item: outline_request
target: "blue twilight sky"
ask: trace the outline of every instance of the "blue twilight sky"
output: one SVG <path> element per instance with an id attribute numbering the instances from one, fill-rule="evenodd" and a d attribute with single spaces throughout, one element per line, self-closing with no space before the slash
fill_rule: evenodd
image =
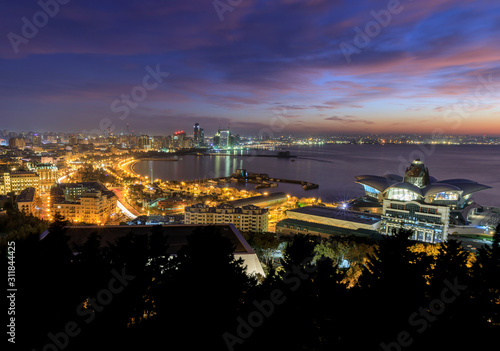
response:
<path id="1" fill-rule="evenodd" d="M 112 128 L 118 133 L 126 130 L 127 122 L 136 133 L 169 134 L 179 129 L 190 130 L 196 121 L 210 134 L 221 126 L 243 135 L 272 130 L 276 135 L 299 133 L 405 132 L 432 133 L 438 128 L 446 134 L 500 134 L 500 1 L 462 0 L 350 0 L 145 0 L 141 1 L 79 0 L 5 0 L 0 6 L 0 129 L 44 131 L 97 131 Z"/>

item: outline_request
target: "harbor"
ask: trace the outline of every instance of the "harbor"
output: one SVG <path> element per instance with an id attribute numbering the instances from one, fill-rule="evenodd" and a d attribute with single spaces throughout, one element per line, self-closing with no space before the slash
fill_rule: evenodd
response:
<path id="1" fill-rule="evenodd" d="M 298 184 L 305 190 L 318 189 L 319 185 L 311 182 L 300 180 L 294 180 L 279 178 L 271 178 L 268 174 L 262 173 L 254 173 L 248 172 L 244 169 L 238 169 L 235 173 L 228 177 L 221 177 L 209 178 L 186 181 L 183 183 L 189 184 L 198 183 L 202 184 L 207 183 L 215 185 L 223 185 L 229 183 L 249 183 L 256 184 L 254 189 L 273 188 L 277 188 L 279 183 Z"/>

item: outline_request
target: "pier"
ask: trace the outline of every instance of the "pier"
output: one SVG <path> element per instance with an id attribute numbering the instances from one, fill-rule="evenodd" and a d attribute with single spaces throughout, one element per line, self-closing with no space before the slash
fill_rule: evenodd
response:
<path id="1" fill-rule="evenodd" d="M 317 184 L 305 181 L 279 178 L 270 178 L 268 174 L 254 173 L 247 173 L 246 170 L 237 170 L 237 172 L 228 177 L 219 177 L 200 179 L 196 180 L 184 181 L 185 184 L 193 184 L 198 183 L 202 184 L 206 183 L 223 184 L 232 182 L 239 183 L 250 183 L 257 184 L 256 188 L 270 188 L 278 186 L 277 182 L 278 183 L 285 183 L 301 185 L 304 190 L 308 190 L 317 188 L 320 186 Z"/>

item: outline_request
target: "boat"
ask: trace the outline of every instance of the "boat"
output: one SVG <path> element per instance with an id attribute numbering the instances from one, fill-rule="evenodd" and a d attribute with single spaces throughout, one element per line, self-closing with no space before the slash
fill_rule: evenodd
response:
<path id="1" fill-rule="evenodd" d="M 276 187 L 279 185 L 276 183 L 270 183 L 270 187 Z"/>
<path id="2" fill-rule="evenodd" d="M 303 189 L 305 190 L 309 190 L 319 188 L 319 185 L 317 184 L 312 183 L 308 182 L 308 183 L 302 185 Z"/>

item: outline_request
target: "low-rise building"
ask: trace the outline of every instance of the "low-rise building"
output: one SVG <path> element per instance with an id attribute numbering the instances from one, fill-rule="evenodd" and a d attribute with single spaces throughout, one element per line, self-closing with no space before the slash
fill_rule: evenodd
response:
<path id="1" fill-rule="evenodd" d="M 265 207 L 276 206 L 282 203 L 287 202 L 288 198 L 287 194 L 283 192 L 277 192 L 275 193 L 271 193 L 267 195 L 261 195 L 229 201 L 227 203 L 232 205 L 236 207 L 240 207 L 248 205 L 252 205 L 261 207 Z"/>
<path id="2" fill-rule="evenodd" d="M 33 187 L 29 187 L 25 189 L 17 196 L 16 201 L 17 206 L 19 210 L 27 215 L 35 215 L 36 213 L 36 207 L 35 203 L 36 197 L 36 189 Z"/>
<path id="3" fill-rule="evenodd" d="M 230 204 L 223 204 L 215 207 L 211 207 L 200 203 L 185 208 L 185 224 L 214 224 L 233 223 L 238 230 L 249 232 L 264 232 L 268 231 L 268 210 L 253 205 L 249 205 L 240 207 L 236 207 Z"/>
<path id="4" fill-rule="evenodd" d="M 382 236 L 377 231 L 365 229 L 358 229 L 354 230 L 340 227 L 301 220 L 288 218 L 278 222 L 276 225 L 276 233 L 279 235 L 291 236 L 299 234 L 310 235 L 316 235 L 327 238 L 331 236 L 349 236 L 351 235 L 368 238 L 375 240 L 379 240 Z"/>
<path id="5" fill-rule="evenodd" d="M 354 230 L 362 229 L 367 230 L 376 231 L 380 228 L 381 216 L 368 213 L 351 211 L 347 209 L 341 209 L 317 206 L 307 206 L 300 208 L 286 211 L 286 218 L 332 226 L 342 228 Z"/>

